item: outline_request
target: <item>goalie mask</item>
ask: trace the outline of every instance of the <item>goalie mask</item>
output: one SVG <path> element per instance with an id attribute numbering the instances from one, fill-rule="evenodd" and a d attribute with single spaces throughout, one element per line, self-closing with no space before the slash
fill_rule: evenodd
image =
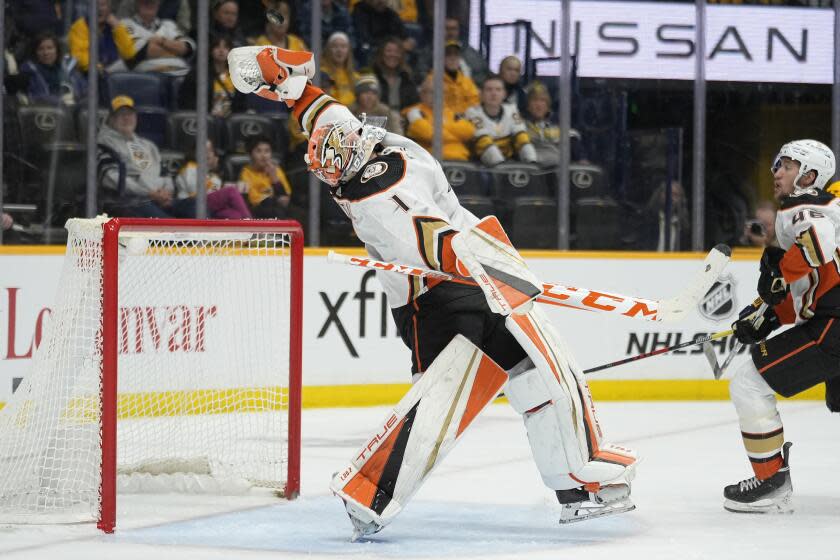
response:
<path id="1" fill-rule="evenodd" d="M 315 129 L 310 135 L 307 153 L 305 159 L 309 170 L 322 181 L 332 186 L 348 181 L 367 163 L 374 148 L 385 137 L 386 130 L 376 124 L 369 124 L 363 115 L 362 122 L 351 120 L 333 123 Z"/>
<path id="2" fill-rule="evenodd" d="M 806 139 L 793 141 L 783 145 L 774 161 L 771 171 L 774 175 L 782 164 L 783 156 L 800 163 L 800 169 L 794 181 L 794 187 L 800 190 L 799 182 L 804 175 L 811 171 L 816 171 L 816 178 L 812 188 L 822 189 L 835 174 L 835 158 L 833 152 L 824 144 L 814 140 Z"/>

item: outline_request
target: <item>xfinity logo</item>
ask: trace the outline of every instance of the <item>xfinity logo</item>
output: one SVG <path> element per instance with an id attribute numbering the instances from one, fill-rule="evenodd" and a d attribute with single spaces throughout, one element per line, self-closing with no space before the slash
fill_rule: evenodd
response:
<path id="1" fill-rule="evenodd" d="M 330 294 L 323 292 L 319 292 L 320 299 L 327 311 L 327 317 L 317 334 L 317 338 L 323 338 L 331 329 L 335 330 L 342 340 L 350 355 L 354 358 L 359 358 L 359 353 L 354 342 L 354 336 L 363 339 L 367 336 L 378 336 L 384 339 L 388 334 L 389 325 L 394 325 L 385 293 L 380 291 L 374 292 L 369 287 L 369 282 L 375 277 L 375 271 L 369 270 L 362 276 L 358 290 L 354 292 L 345 291 L 331 298 Z M 356 330 L 350 323 L 345 324 L 347 314 L 353 314 L 353 306 L 357 307 L 358 315 L 358 325 Z M 367 329 L 369 313 L 368 303 L 370 303 L 378 329 L 372 332 Z M 378 305 L 374 300 L 379 299 Z M 355 306 L 351 301 L 356 301 Z M 376 315 L 378 306 L 378 317 Z"/>

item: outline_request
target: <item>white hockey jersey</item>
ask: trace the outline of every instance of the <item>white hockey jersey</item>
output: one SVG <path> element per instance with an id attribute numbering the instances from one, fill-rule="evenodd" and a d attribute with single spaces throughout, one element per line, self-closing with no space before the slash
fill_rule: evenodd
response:
<path id="1" fill-rule="evenodd" d="M 448 182 L 440 165 L 425 149 L 403 136 L 388 133 L 382 142 L 383 150 L 372 158 L 351 180 L 331 190 L 332 196 L 350 219 L 357 235 L 364 243 L 370 256 L 378 260 L 440 270 L 454 268 L 454 255 L 450 247 L 451 236 L 460 230 L 473 226 L 479 219 L 462 207 Z M 293 108 L 293 113 L 308 134 L 312 129 L 334 122 L 356 119 L 349 110 L 314 86 L 309 85 Z M 376 272 L 385 290 L 391 307 L 396 308 L 406 305 L 433 286 L 436 282 L 387 272 Z"/>
<path id="2" fill-rule="evenodd" d="M 475 126 L 474 143 L 476 153 L 485 165 L 496 165 L 517 155 L 520 160 L 527 162 L 535 162 L 537 158 L 535 149 L 531 143 L 525 124 L 514 105 L 505 103 L 501 107 L 500 114 L 496 117 L 492 117 L 486 113 L 483 107 L 479 105 L 468 108 L 465 113 L 465 117 Z"/>
<path id="3" fill-rule="evenodd" d="M 138 16 L 121 20 L 126 27 L 134 42 L 134 47 L 137 54 L 132 62 L 136 64 L 131 70 L 139 72 L 163 72 L 175 75 L 183 75 L 189 72 L 190 65 L 186 58 L 175 57 L 147 58 L 143 56 L 143 50 L 148 44 L 151 37 L 156 36 L 171 40 L 177 40 L 187 42 L 194 53 L 196 46 L 195 42 L 180 29 L 174 21 L 166 19 L 156 19 L 149 25 L 145 25 Z"/>
<path id="4" fill-rule="evenodd" d="M 801 323 L 813 317 L 820 303 L 821 298 L 840 283 L 840 200 L 829 193 L 814 189 L 804 189 L 795 193 L 784 200 L 776 216 L 776 235 L 780 245 L 786 252 L 780 263 L 781 271 L 790 288 L 790 293 L 784 302 L 774 308 L 782 323 Z M 835 309 L 833 300 L 829 312 L 833 315 L 840 314 L 840 309 Z"/>

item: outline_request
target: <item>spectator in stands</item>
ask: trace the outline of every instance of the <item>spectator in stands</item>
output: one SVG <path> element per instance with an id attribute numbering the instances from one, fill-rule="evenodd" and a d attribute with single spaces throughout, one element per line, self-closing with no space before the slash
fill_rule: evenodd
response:
<path id="1" fill-rule="evenodd" d="M 322 9 L 321 16 L 321 27 L 322 37 L 332 37 L 335 32 L 343 32 L 349 37 L 351 44 L 355 41 L 354 31 L 351 18 L 347 8 L 344 4 L 335 0 L 320 0 Z M 303 0 L 301 4 L 301 8 L 298 13 L 298 23 L 297 28 L 306 42 L 312 45 L 311 34 L 311 5 L 312 0 Z"/>
<path id="2" fill-rule="evenodd" d="M 224 118 L 235 112 L 244 112 L 246 105 L 246 96 L 237 90 L 234 86 L 229 73 L 227 57 L 232 47 L 230 37 L 226 35 L 214 35 L 210 37 L 209 51 L 210 55 L 208 75 L 208 87 L 207 91 L 209 112 L 212 116 Z M 179 90 L 178 105 L 181 109 L 196 110 L 197 69 L 195 65 L 185 79 Z"/>
<path id="3" fill-rule="evenodd" d="M 424 81 L 420 88 L 420 94 L 421 102 L 405 109 L 403 113 L 408 124 L 406 134 L 431 153 L 434 129 L 433 122 L 433 106 L 434 90 L 433 79 L 430 74 Z M 469 121 L 454 113 L 448 106 L 444 104 L 442 128 L 442 156 L 444 160 L 451 160 L 464 161 L 469 160 L 470 152 L 467 144 L 471 141 L 475 132 L 475 127 Z"/>
<path id="4" fill-rule="evenodd" d="M 536 151 L 531 143 L 525 126 L 515 106 L 504 102 L 505 96 L 504 81 L 498 75 L 492 75 L 487 78 L 482 86 L 479 105 L 469 108 L 465 115 L 475 127 L 474 146 L 476 155 L 484 165 L 494 166 L 516 156 L 523 162 L 536 163 Z"/>
<path id="5" fill-rule="evenodd" d="M 134 42 L 125 25 L 121 23 L 111 11 L 109 0 L 97 0 L 98 33 L 99 39 L 99 70 L 108 72 L 127 70 L 126 61 L 132 59 L 135 55 Z M 86 17 L 80 17 L 71 25 L 68 36 L 70 54 L 74 57 L 77 62 L 79 71 L 87 73 L 89 62 L 89 30 Z"/>
<path id="6" fill-rule="evenodd" d="M 345 106 L 350 106 L 355 100 L 355 84 L 359 76 L 354 67 L 351 51 L 351 45 L 349 37 L 346 33 L 339 31 L 333 33 L 326 42 L 321 61 L 321 71 L 330 77 L 331 86 L 325 91 Z"/>
<path id="7" fill-rule="evenodd" d="M 479 104 L 478 89 L 472 79 L 465 75 L 460 68 L 461 58 L 461 44 L 457 41 L 446 41 L 445 48 L 443 85 L 444 103 L 445 107 L 457 115 L 463 116 L 464 112 L 470 107 Z"/>
<path id="8" fill-rule="evenodd" d="M 529 86 L 527 92 L 527 106 L 524 115 L 526 126 L 531 142 L 534 146 L 537 153 L 537 162 L 544 167 L 554 167 L 560 164 L 560 141 L 561 131 L 559 126 L 551 117 L 550 109 L 551 103 L 550 95 L 546 87 L 539 81 L 534 81 Z M 583 160 L 579 132 L 572 128 L 570 132 L 571 148 L 571 160 L 577 162 Z"/>
<path id="9" fill-rule="evenodd" d="M 406 61 L 405 53 L 401 41 L 395 37 L 386 40 L 379 46 L 373 67 L 374 72 L 380 83 L 382 101 L 394 110 L 399 111 L 408 106 L 417 103 L 419 99 L 416 85 L 413 80 L 411 71 Z"/>
<path id="10" fill-rule="evenodd" d="M 241 169 L 239 179 L 245 186 L 254 217 L 261 218 L 283 218 L 287 216 L 292 192 L 291 186 L 281 166 L 273 159 L 271 142 L 267 137 L 259 136 L 254 136 L 249 138 L 246 148 L 250 157 L 250 163 Z"/>
<path id="11" fill-rule="evenodd" d="M 272 21 L 266 20 L 265 29 L 265 33 L 252 41 L 253 45 L 271 45 L 290 50 L 309 50 L 305 42 L 298 36 L 288 32 L 290 24 L 291 12 L 290 6 L 287 0 L 272 0 L 265 3 L 267 8 L 274 9 L 283 17 L 283 21 L 280 25 Z"/>
<path id="12" fill-rule="evenodd" d="M 641 238 L 642 245 L 640 248 L 644 250 L 667 251 L 690 250 L 690 220 L 684 191 L 679 181 L 672 181 L 671 188 L 670 246 L 666 244 L 666 187 L 664 182 L 654 191 L 642 211 Z"/>
<path id="13" fill-rule="evenodd" d="M 76 67 L 76 61 L 70 56 L 62 55 L 61 47 L 58 39 L 52 32 L 43 32 L 35 36 L 31 44 L 30 59 L 23 64 L 21 70 L 28 78 L 27 94 L 30 101 L 42 103 L 73 105 L 84 94 L 85 85 L 81 75 L 74 71 Z"/>
<path id="14" fill-rule="evenodd" d="M 136 15 L 123 21 L 134 40 L 135 57 L 128 64 L 132 70 L 142 72 L 158 72 L 174 75 L 186 75 L 190 68 L 189 60 L 195 51 L 195 43 L 173 20 L 157 18 L 157 13 L 161 0 L 136 0 Z"/>
<path id="15" fill-rule="evenodd" d="M 162 20 L 173 20 L 183 32 L 188 33 L 192 27 L 192 16 L 189 0 L 161 0 L 155 16 Z M 119 0 L 119 6 L 117 10 L 117 16 L 122 19 L 129 19 L 134 17 L 137 13 L 137 6 L 135 0 Z"/>
<path id="16" fill-rule="evenodd" d="M 211 140 L 206 143 L 208 169 L 206 177 L 207 199 L 207 209 L 210 217 L 222 219 L 242 219 L 251 218 L 251 213 L 236 186 L 224 185 L 218 173 L 219 158 Z M 197 167 L 195 152 L 191 158 L 181 169 L 176 178 L 176 190 L 178 199 L 194 198 L 197 194 Z"/>
<path id="17" fill-rule="evenodd" d="M 452 41 L 457 42 L 461 44 L 459 65 L 460 69 L 464 74 L 472 79 L 475 84 L 482 84 L 484 80 L 490 73 L 489 68 L 485 59 L 480 53 L 467 44 L 463 43 L 461 37 L 461 27 L 458 18 L 448 17 L 445 21 L 445 33 L 444 40 L 447 44 Z"/>
<path id="18" fill-rule="evenodd" d="M 506 92 L 505 99 L 505 103 L 512 103 L 520 112 L 524 112 L 527 100 L 527 94 L 521 84 L 522 64 L 518 57 L 511 55 L 504 58 L 501 62 L 499 68 L 499 75 L 502 79 L 504 83 Z"/>
<path id="19" fill-rule="evenodd" d="M 358 116 L 364 113 L 369 117 L 383 117 L 387 120 L 383 126 L 387 131 L 398 134 L 403 134 L 403 129 L 401 119 L 399 113 L 380 101 L 380 84 L 375 75 L 368 74 L 364 74 L 357 79 L 355 90 L 356 102 L 348 108 L 353 114 Z"/>
<path id="20" fill-rule="evenodd" d="M 773 202 L 765 200 L 759 203 L 756 208 L 754 218 L 747 221 L 744 227 L 744 232 L 742 242 L 745 245 L 757 247 L 779 246 L 775 231 L 776 207 Z"/>
<path id="21" fill-rule="evenodd" d="M 99 157 L 99 173 L 100 182 L 106 191 L 111 210 L 127 216 L 169 218 L 173 217 L 195 218 L 195 201 L 191 198 L 177 200 L 173 198 L 173 187 L 169 179 L 161 177 L 161 158 L 157 146 L 150 141 L 136 135 L 137 117 L 133 99 L 121 94 L 112 100 L 108 118 L 98 134 L 97 143 L 101 145 Z"/>
<path id="22" fill-rule="evenodd" d="M 415 41 L 409 38 L 404 25 L 398 13 L 387 5 L 387 0 L 361 0 L 354 8 L 352 12 L 353 25 L 356 35 L 356 59 L 360 67 L 365 67 L 370 61 L 371 56 L 386 40 L 396 37 L 403 50 L 410 51 L 414 49 Z"/>
<path id="23" fill-rule="evenodd" d="M 32 37 L 37 34 L 50 32 L 59 35 L 62 31 L 59 3 L 52 0 L 13 0 L 5 3 L 8 8 L 7 13 L 13 16 L 18 30 L 24 37 Z"/>
<path id="24" fill-rule="evenodd" d="M 235 47 L 243 46 L 247 44 L 246 38 L 239 24 L 239 4 L 237 0 L 215 0 L 212 5 L 212 12 L 211 35 L 227 36 L 232 46 Z"/>

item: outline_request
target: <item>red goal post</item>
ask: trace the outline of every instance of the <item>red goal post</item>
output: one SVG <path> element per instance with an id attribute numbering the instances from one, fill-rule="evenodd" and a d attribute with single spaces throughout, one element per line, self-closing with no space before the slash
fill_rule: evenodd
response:
<path id="1" fill-rule="evenodd" d="M 118 483 L 120 492 L 148 492 L 147 479 L 170 481 L 184 476 L 173 491 L 241 492 L 245 486 L 264 488 L 291 499 L 300 489 L 300 443 L 303 233 L 298 222 L 277 220 L 206 220 L 100 218 L 68 221 L 69 238 L 51 328 L 33 361 L 33 370 L 0 414 L 0 521 L 28 522 L 96 520 L 101 531 L 115 530 Z"/>

